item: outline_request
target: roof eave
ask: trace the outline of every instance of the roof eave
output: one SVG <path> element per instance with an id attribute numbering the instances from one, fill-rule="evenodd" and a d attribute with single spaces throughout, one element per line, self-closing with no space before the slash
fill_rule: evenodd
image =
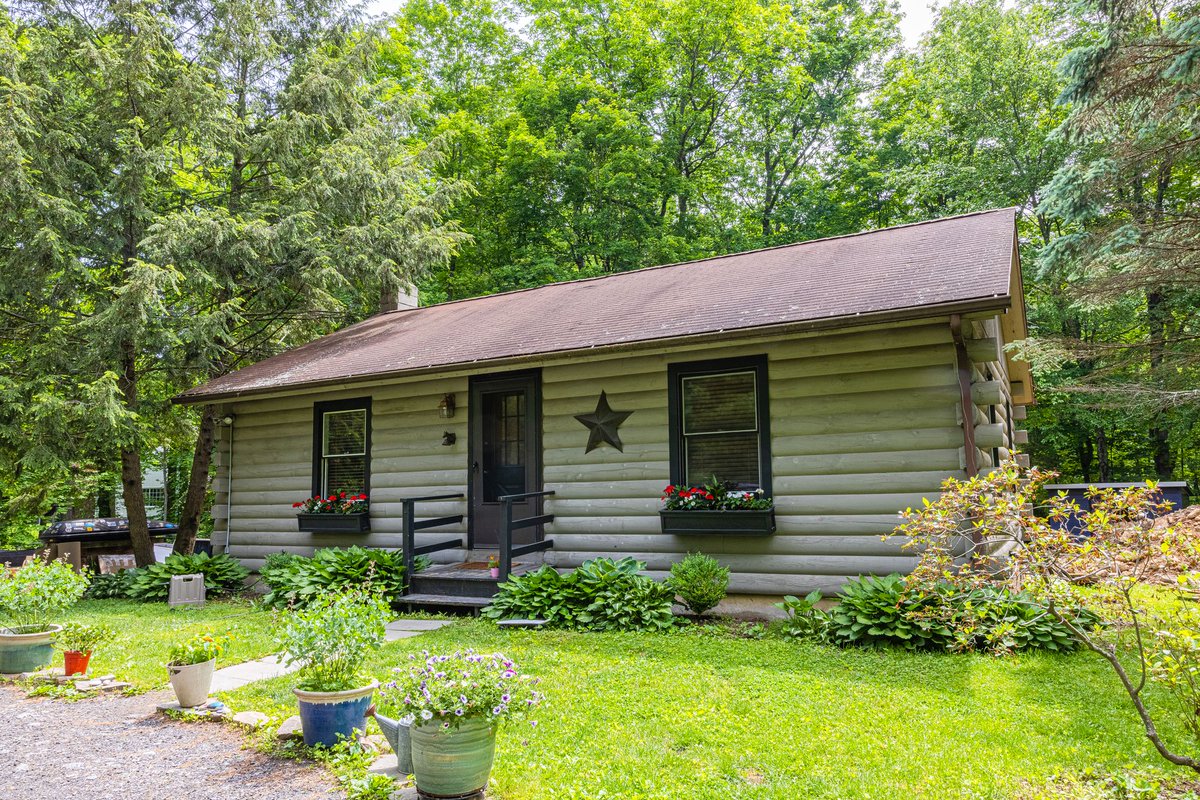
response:
<path id="1" fill-rule="evenodd" d="M 172 398 L 172 404 L 191 405 L 253 398 L 286 392 L 383 380 L 393 377 L 427 374 L 488 364 L 499 366 L 519 364 L 538 359 L 569 356 L 574 354 L 616 352 L 677 341 L 701 341 L 718 338 L 725 340 L 767 335 L 810 332 L 942 316 L 955 313 L 968 314 L 1008 309 L 1012 304 L 1011 294 L 1004 294 L 946 303 L 916 306 L 877 312 L 851 314 L 810 320 L 670 336 L 657 337 L 583 348 L 547 350 L 483 360 L 451 363 L 343 376 L 316 381 L 301 381 L 271 386 L 258 386 L 242 390 L 202 392 L 202 385 Z"/>

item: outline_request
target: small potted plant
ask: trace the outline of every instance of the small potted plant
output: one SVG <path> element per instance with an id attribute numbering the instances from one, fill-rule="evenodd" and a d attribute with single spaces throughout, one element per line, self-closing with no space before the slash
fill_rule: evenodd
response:
<path id="1" fill-rule="evenodd" d="M 183 642 L 172 646 L 166 666 L 171 684 L 181 708 L 189 708 L 202 705 L 208 700 L 217 658 L 223 652 L 229 641 L 229 636 L 206 632 L 198 634 Z"/>
<path id="2" fill-rule="evenodd" d="M 292 504 L 296 510 L 299 530 L 309 532 L 365 532 L 370 530 L 369 499 L 365 493 L 353 494 L 341 492 L 326 496 L 314 496 Z"/>
<path id="3" fill-rule="evenodd" d="M 366 658 L 383 644 L 390 605 L 377 593 L 360 589 L 323 594 L 301 609 L 290 609 L 277 615 L 276 640 L 282 651 L 282 660 L 285 665 L 299 664 L 300 683 L 293 691 L 298 700 L 303 736 L 306 745 L 334 746 L 339 739 L 351 737 L 355 729 L 361 729 L 377 683 L 362 672 Z"/>
<path id="4" fill-rule="evenodd" d="M 64 674 L 68 676 L 86 674 L 92 654 L 97 647 L 113 639 L 115 635 L 113 629 L 106 625 L 66 624 L 57 638 L 57 645 L 64 651 Z"/>
<path id="5" fill-rule="evenodd" d="M 660 511 L 660 525 L 663 533 L 679 535 L 770 535 L 776 531 L 774 503 L 761 488 L 752 491 L 742 490 L 722 482 L 714 476 L 705 486 L 697 487 L 669 484 L 662 494 L 663 507 Z"/>
<path id="6" fill-rule="evenodd" d="M 537 680 L 521 674 L 517 665 L 501 654 L 479 654 L 469 650 L 448 655 L 436 655 L 425 651 L 420 657 L 410 656 L 410 665 L 394 669 L 395 680 L 385 685 L 382 692 L 384 703 L 402 710 L 401 723 L 409 726 L 413 772 L 417 789 L 422 796 L 445 797 L 466 797 L 485 788 L 493 762 L 497 729 L 504 719 L 526 713 L 541 702 L 544 696 L 534 688 Z"/>
<path id="7" fill-rule="evenodd" d="M 491 579 L 499 579 L 500 575 L 500 563 L 498 557 L 495 555 L 489 555 L 487 562 Z"/>
<path id="8" fill-rule="evenodd" d="M 77 572 L 64 560 L 50 562 L 38 561 L 14 570 L 0 570 L 0 616 L 4 626 L 0 628 L 0 674 L 12 674 L 35 671 L 51 663 L 53 656 L 53 642 L 62 627 L 51 622 L 54 616 L 67 610 L 83 596 L 88 584 L 87 576 Z"/>

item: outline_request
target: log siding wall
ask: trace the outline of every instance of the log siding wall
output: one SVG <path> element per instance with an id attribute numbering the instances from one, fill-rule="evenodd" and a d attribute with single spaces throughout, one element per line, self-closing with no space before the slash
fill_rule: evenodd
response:
<path id="1" fill-rule="evenodd" d="M 597 555 L 632 555 L 647 562 L 650 573 L 659 577 L 686 551 L 705 551 L 731 567 L 731 592 L 774 595 L 835 588 L 852 575 L 908 570 L 913 558 L 880 537 L 893 529 L 899 510 L 934 495 L 945 476 L 964 476 L 963 419 L 986 423 L 986 405 L 965 416 L 959 406 L 954 347 L 946 317 L 905 324 L 837 332 L 644 349 L 541 361 L 543 402 L 544 486 L 557 492 L 545 505 L 555 518 L 545 532 L 556 541 L 546 560 L 567 568 Z M 229 430 L 218 441 L 215 516 L 217 544 L 229 524 L 228 551 L 255 569 L 269 552 L 309 552 L 317 546 L 401 547 L 400 498 L 466 490 L 468 462 L 468 376 L 492 371 L 475 369 L 234 402 L 224 408 L 234 414 L 231 520 L 225 520 L 229 467 Z M 667 366 L 672 363 L 760 354 L 768 355 L 772 471 L 778 530 L 772 537 L 674 537 L 661 534 L 657 514 L 661 490 L 669 481 Z M 312 403 L 366 395 L 372 396 L 372 532 L 352 535 L 299 533 L 291 503 L 307 496 L 312 478 Z M 615 410 L 634 412 L 620 428 L 624 453 L 605 446 L 585 455 L 586 430 L 573 416 L 592 410 L 602 389 Z M 467 513 L 466 500 L 418 506 L 421 517 Z M 438 402 L 445 393 L 455 393 L 459 408 L 452 419 L 438 418 Z M 417 535 L 420 541 L 438 540 L 457 529 L 449 527 Z M 976 336 L 992 333 L 987 319 L 975 323 Z M 445 431 L 457 434 L 454 446 L 440 444 Z M 992 374 L 1003 375 L 1003 358 L 997 353 Z"/>

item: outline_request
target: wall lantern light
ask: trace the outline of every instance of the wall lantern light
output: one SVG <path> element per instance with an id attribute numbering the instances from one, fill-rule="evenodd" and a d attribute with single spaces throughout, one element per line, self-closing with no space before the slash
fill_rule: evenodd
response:
<path id="1" fill-rule="evenodd" d="M 455 396 L 452 392 L 444 395 L 438 406 L 440 418 L 450 418 L 454 417 L 456 405 Z"/>

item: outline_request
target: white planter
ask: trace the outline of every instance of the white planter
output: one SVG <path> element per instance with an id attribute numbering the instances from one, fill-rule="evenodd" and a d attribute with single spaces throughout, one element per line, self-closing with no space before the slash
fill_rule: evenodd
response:
<path id="1" fill-rule="evenodd" d="M 201 663 L 188 665 L 166 665 L 171 685 L 181 707 L 188 708 L 202 705 L 207 701 L 212 683 L 216 658 Z"/>

